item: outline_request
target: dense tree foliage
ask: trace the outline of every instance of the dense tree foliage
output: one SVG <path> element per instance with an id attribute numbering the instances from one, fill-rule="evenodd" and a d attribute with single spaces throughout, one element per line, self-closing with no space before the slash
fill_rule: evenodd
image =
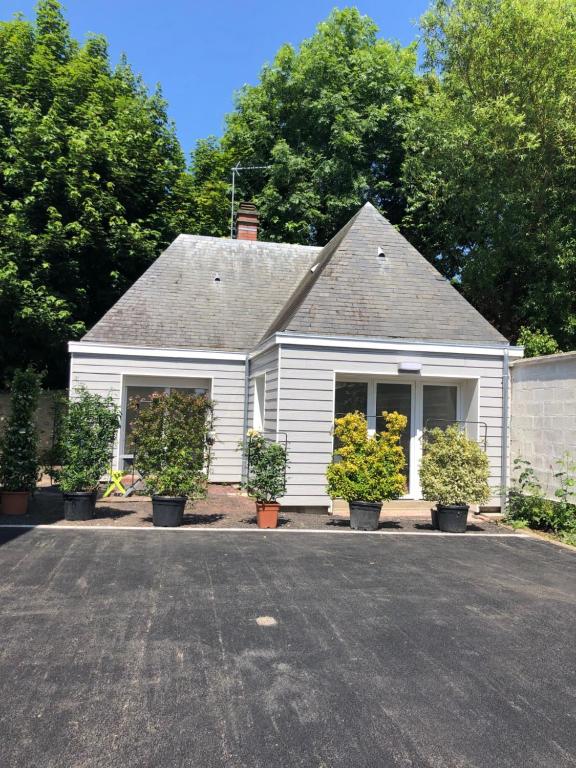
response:
<path id="1" fill-rule="evenodd" d="M 286 44 L 262 71 L 258 83 L 241 89 L 222 137 L 199 141 L 188 170 L 159 89 L 152 94 L 124 61 L 112 69 L 103 37 L 91 35 L 82 45 L 72 40 L 58 0 L 40 0 L 34 22 L 17 17 L 0 25 L 0 385 L 29 361 L 47 372 L 46 385 L 63 384 L 67 361 L 65 344 L 95 322 L 179 231 L 227 236 L 230 210 L 230 170 L 236 164 L 270 166 L 263 170 L 240 173 L 237 194 L 259 205 L 264 239 L 316 244 L 325 244 L 365 200 L 370 200 L 409 237 L 502 332 L 514 341 L 521 331 L 531 350 L 567 349 L 576 341 L 576 0 L 435 0 L 422 21 L 424 72 L 417 70 L 416 46 L 403 47 L 380 38 L 373 22 L 353 8 L 334 11 L 298 49 Z"/>
<path id="2" fill-rule="evenodd" d="M 415 73 L 416 55 L 414 47 L 402 48 L 378 37 L 376 24 L 353 8 L 334 11 L 298 49 L 284 44 L 272 63 L 263 68 L 258 85 L 244 87 L 237 96 L 236 109 L 228 116 L 226 129 L 220 143 L 203 142 L 196 153 L 193 177 L 197 183 L 197 219 L 205 233 L 227 234 L 228 187 L 231 165 L 270 165 L 268 170 L 242 173 L 239 177 L 240 193 L 257 204 L 262 217 L 262 238 L 279 241 L 324 244 L 349 218 L 368 198 L 394 222 L 400 222 L 405 207 L 399 180 L 403 156 L 404 123 L 411 109 L 418 80 Z"/>
<path id="3" fill-rule="evenodd" d="M 171 238 L 186 206 L 184 160 L 159 91 L 151 95 L 125 62 L 111 70 L 104 38 L 92 35 L 80 46 L 71 37 L 57 0 L 41 0 L 34 23 L 19 17 L 0 23 L 0 329 L 0 377 L 5 380 L 13 368 L 31 361 L 48 369 L 47 384 L 62 383 L 67 363 L 65 341 L 77 337 L 107 309 Z"/>
<path id="4" fill-rule="evenodd" d="M 466 296 L 505 334 L 515 339 L 521 326 L 547 329 L 562 347 L 575 346 L 576 329 L 576 0 L 437 0 L 422 22 L 426 57 L 428 96 L 412 115 L 404 173 L 409 204 L 406 225 L 417 238 L 422 249 L 451 278 L 455 278 Z"/>

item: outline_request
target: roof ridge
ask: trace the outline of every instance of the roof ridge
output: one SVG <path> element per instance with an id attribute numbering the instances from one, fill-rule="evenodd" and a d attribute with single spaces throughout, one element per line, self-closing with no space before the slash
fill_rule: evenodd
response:
<path id="1" fill-rule="evenodd" d="M 504 342 L 504 338 L 458 290 L 372 204 L 366 203 L 347 224 L 343 226 L 321 252 L 317 262 L 300 281 L 290 297 L 264 335 L 262 340 L 277 332 L 288 331 L 334 335 L 421 338 L 436 337 L 454 340 L 480 340 Z"/>
<path id="2" fill-rule="evenodd" d="M 273 322 L 263 335 L 261 342 L 274 333 L 283 330 L 281 326 L 288 324 L 298 310 L 308 294 L 323 272 L 334 254 L 355 222 L 367 207 L 366 203 L 332 238 L 321 250 L 316 264 L 309 269 Z"/>
<path id="3" fill-rule="evenodd" d="M 220 244 L 225 243 L 227 246 L 232 245 L 244 248 L 252 249 L 263 246 L 267 248 L 271 247 L 275 249 L 287 250 L 294 249 L 301 249 L 313 251 L 318 251 L 323 248 L 320 246 L 306 245 L 295 243 L 286 243 L 280 242 L 259 240 L 253 241 L 234 238 L 184 233 L 180 233 L 172 242 L 168 247 L 176 244 L 181 239 L 185 239 L 189 241 L 208 242 L 212 242 Z"/>

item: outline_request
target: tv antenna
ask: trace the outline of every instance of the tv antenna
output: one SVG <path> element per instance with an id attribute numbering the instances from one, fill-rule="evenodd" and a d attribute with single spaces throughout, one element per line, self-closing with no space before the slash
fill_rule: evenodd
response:
<path id="1" fill-rule="evenodd" d="M 249 171 L 267 169 L 271 168 L 273 166 L 268 165 L 242 166 L 238 163 L 231 169 L 232 177 L 232 188 L 231 205 L 230 228 L 230 238 L 234 238 L 234 215 L 235 191 L 236 175 L 240 175 L 240 171 Z"/>

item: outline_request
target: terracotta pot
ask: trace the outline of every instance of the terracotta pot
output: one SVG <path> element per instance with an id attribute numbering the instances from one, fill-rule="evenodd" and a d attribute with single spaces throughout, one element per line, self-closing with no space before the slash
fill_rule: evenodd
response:
<path id="1" fill-rule="evenodd" d="M 276 528 L 278 525 L 278 517 L 280 508 L 280 504 L 277 502 L 268 502 L 270 503 L 256 502 L 257 512 L 257 523 L 259 528 L 267 528 L 265 529 Z"/>
<path id="2" fill-rule="evenodd" d="M 12 492 L 8 491 L 2 491 L 1 496 L 2 503 L 1 506 L 1 513 L 8 515 L 26 515 L 28 508 L 28 504 L 30 493 L 29 491 L 16 491 Z"/>

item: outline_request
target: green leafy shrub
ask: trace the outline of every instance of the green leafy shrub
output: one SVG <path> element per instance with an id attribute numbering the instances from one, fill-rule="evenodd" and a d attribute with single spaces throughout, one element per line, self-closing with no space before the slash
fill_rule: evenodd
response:
<path id="1" fill-rule="evenodd" d="M 245 486 L 249 494 L 262 503 L 274 503 L 286 493 L 286 471 L 288 464 L 287 450 L 284 445 L 268 440 L 259 432 L 252 430 L 248 433 L 247 451 L 248 469 L 248 480 Z"/>
<path id="2" fill-rule="evenodd" d="M 55 474 L 63 492 L 90 492 L 96 490 L 101 477 L 107 472 L 111 463 L 114 442 L 120 422 L 120 410 L 111 396 L 105 397 L 91 393 L 84 388 L 78 388 L 72 395 L 62 416 L 60 441 L 59 448 L 63 466 Z"/>
<path id="3" fill-rule="evenodd" d="M 38 433 L 35 417 L 39 397 L 41 376 L 30 368 L 15 371 L 10 390 L 11 398 L 8 422 L 0 443 L 0 483 L 5 491 L 31 491 L 35 488 L 39 472 L 38 443 Z"/>
<path id="4" fill-rule="evenodd" d="M 507 521 L 516 527 L 528 527 L 565 535 L 570 538 L 576 534 L 576 506 L 574 502 L 576 494 L 576 464 L 569 455 L 566 455 L 556 462 L 559 471 L 554 474 L 560 484 L 555 493 L 558 500 L 547 499 L 534 470 L 529 461 L 518 458 L 514 460 L 514 475 L 512 485 L 508 492 L 506 516 Z"/>
<path id="5" fill-rule="evenodd" d="M 553 354 L 559 351 L 558 344 L 551 334 L 545 329 L 541 330 L 522 326 L 520 330 L 517 343 L 524 347 L 524 353 L 527 358 L 538 356 Z"/>
<path id="6" fill-rule="evenodd" d="M 160 496 L 184 496 L 188 498 L 198 498 L 205 494 L 207 484 L 206 467 L 209 461 L 209 435 L 212 425 L 212 403 L 206 395 L 195 395 L 175 390 L 168 394 L 155 394 L 148 405 L 140 410 L 132 429 L 131 439 L 134 451 L 134 462 L 137 469 L 142 475 L 147 493 Z"/>
<path id="7" fill-rule="evenodd" d="M 68 404 L 68 399 L 66 393 L 58 393 L 53 397 L 52 408 L 53 425 L 52 428 L 52 441 L 50 447 L 41 452 L 40 457 L 43 467 L 43 472 L 53 479 L 57 477 L 60 468 L 64 462 L 63 453 L 62 437 L 64 416 L 67 410 Z"/>
<path id="8" fill-rule="evenodd" d="M 489 471 L 489 463 L 486 455 L 475 441 L 467 437 L 457 425 L 450 425 L 445 430 L 435 428 L 426 432 L 420 471 L 420 479 L 423 495 L 426 500 L 437 502 L 441 505 L 463 505 L 485 503 L 490 497 L 490 490 L 488 485 Z"/>
<path id="9" fill-rule="evenodd" d="M 327 492 L 331 498 L 341 498 L 348 501 L 380 502 L 397 498 L 405 492 L 406 479 L 402 473 L 406 463 L 402 447 L 399 444 L 401 434 L 407 424 L 407 417 L 395 412 L 382 414 L 386 424 L 385 430 L 369 437 L 366 417 L 361 412 L 353 412 L 335 420 L 334 433 L 339 445 L 335 453 L 341 460 L 329 465 L 327 469 Z"/>

